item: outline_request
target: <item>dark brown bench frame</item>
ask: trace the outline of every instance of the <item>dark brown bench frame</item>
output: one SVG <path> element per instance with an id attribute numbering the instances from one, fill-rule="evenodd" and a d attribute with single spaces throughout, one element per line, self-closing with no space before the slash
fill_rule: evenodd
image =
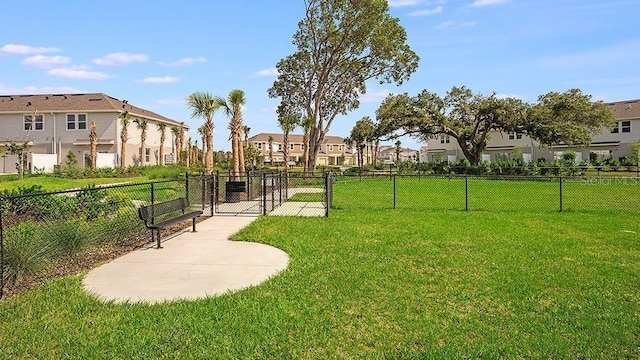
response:
<path id="1" fill-rule="evenodd" d="M 185 212 L 191 207 L 187 198 L 179 198 L 172 200 L 157 203 L 146 206 L 140 207 L 138 211 L 139 218 L 144 221 L 146 227 L 151 230 L 152 240 L 157 242 L 157 248 L 161 249 L 160 231 L 168 227 L 173 224 L 192 218 L 192 231 L 196 233 L 196 217 L 200 216 L 203 212 L 199 210 Z M 172 213 L 177 213 L 173 216 L 158 223 L 154 223 L 156 218 Z"/>

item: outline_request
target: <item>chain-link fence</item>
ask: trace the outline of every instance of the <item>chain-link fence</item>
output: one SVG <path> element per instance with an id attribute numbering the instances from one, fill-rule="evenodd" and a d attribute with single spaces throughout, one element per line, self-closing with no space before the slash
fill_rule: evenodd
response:
<path id="1" fill-rule="evenodd" d="M 203 211 L 204 216 L 212 216 L 212 177 L 200 176 L 187 178 L 143 183 L 92 187 L 64 191 L 27 193 L 0 197 L 0 299 L 7 287 L 11 289 L 17 286 L 24 275 L 34 274 L 52 267 L 59 273 L 92 259 L 98 262 L 103 258 L 107 259 L 109 253 L 129 250 L 151 242 L 150 232 L 139 218 L 137 211 L 139 207 L 184 197 L 188 198 L 191 208 Z M 187 227 L 189 222 L 164 230 L 163 237 Z"/>
<path id="2" fill-rule="evenodd" d="M 512 177 L 451 175 L 447 176 L 419 175 L 398 175 L 391 173 L 380 173 L 363 175 L 342 175 L 334 178 L 333 190 L 335 194 L 334 207 L 344 209 L 418 209 L 441 210 L 502 211 L 522 211 L 543 212 L 566 211 L 588 212 L 599 211 L 623 211 L 640 212 L 640 179 L 635 177 Z"/>
<path id="3" fill-rule="evenodd" d="M 327 180 L 331 177 L 326 174 L 317 174 L 277 171 L 269 171 L 265 172 L 254 172 L 238 175 L 216 173 L 215 178 L 215 214 L 267 214 L 279 209 L 276 214 L 306 216 L 317 215 L 320 211 L 323 215 L 328 211 Z M 285 202 L 292 202 L 286 209 L 281 209 Z"/>

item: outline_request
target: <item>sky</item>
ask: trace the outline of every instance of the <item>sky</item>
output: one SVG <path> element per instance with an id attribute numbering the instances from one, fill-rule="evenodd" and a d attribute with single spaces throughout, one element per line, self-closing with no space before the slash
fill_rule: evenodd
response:
<path id="1" fill-rule="evenodd" d="M 166 0 L 54 1 L 33 0 L 3 2 L 0 17 L 0 95 L 100 92 L 187 124 L 191 127 L 191 138 L 200 140 L 196 131 L 203 119 L 193 119 L 185 101 L 190 92 L 203 91 L 225 97 L 233 88 L 245 91 L 244 123 L 251 128 L 250 136 L 262 132 L 278 132 L 276 110 L 279 100 L 268 98 L 267 91 L 277 77 L 275 67 L 278 61 L 295 51 L 292 38 L 304 13 L 304 2 L 300 0 Z M 640 98 L 640 28 L 637 23 L 640 12 L 640 0 L 389 0 L 390 12 L 407 31 L 408 45 L 421 57 L 417 71 L 401 86 L 369 81 L 359 109 L 334 120 L 328 135 L 347 136 L 357 120 L 365 116 L 375 119 L 375 111 L 389 93 L 417 94 L 424 89 L 443 95 L 453 86 L 466 86 L 478 94 L 515 97 L 531 103 L 547 92 L 579 88 L 594 99 L 609 102 Z M 230 150 L 227 127 L 228 119 L 221 111 L 214 116 L 216 150 Z M 418 149 L 422 144 L 409 137 L 401 139 L 402 145 Z"/>

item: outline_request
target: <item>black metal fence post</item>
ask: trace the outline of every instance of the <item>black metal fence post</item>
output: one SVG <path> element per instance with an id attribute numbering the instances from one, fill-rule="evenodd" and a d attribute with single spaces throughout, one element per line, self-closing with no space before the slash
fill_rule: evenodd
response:
<path id="1" fill-rule="evenodd" d="M 261 183 L 262 192 L 262 196 L 263 212 L 262 210 L 263 215 L 267 215 L 267 201 L 266 197 L 267 197 L 266 173 L 262 172 L 261 177 L 262 185 Z"/>
<path id="2" fill-rule="evenodd" d="M 210 200 L 210 210 L 211 216 L 214 216 L 215 198 L 214 200 L 215 192 L 217 187 L 215 181 L 215 179 L 212 174 L 207 176 L 208 182 L 209 182 Z"/>
<path id="3" fill-rule="evenodd" d="M 279 189 L 279 206 L 281 206 L 283 201 L 283 188 L 282 175 L 282 171 L 278 173 Z"/>
<path id="4" fill-rule="evenodd" d="M 155 203 L 155 187 L 153 181 L 150 185 L 150 191 L 151 201 L 151 205 L 154 205 Z M 155 217 L 155 207 L 151 207 L 152 217 L 151 222 L 153 225 L 153 221 Z"/>
<path id="5" fill-rule="evenodd" d="M 562 212 L 563 210 L 563 183 L 562 176 L 559 176 L 559 212 Z"/>
<path id="6" fill-rule="evenodd" d="M 467 211 L 469 210 L 468 203 L 468 175 L 465 175 L 465 211 Z"/>
<path id="7" fill-rule="evenodd" d="M 331 176 L 331 172 L 327 172 L 325 175 L 325 217 L 329 218 L 329 210 L 331 203 L 329 188 L 330 188 Z"/>
<path id="8" fill-rule="evenodd" d="M 190 197 L 189 190 L 189 174 L 187 171 L 185 174 L 185 196 L 188 201 Z"/>
<path id="9" fill-rule="evenodd" d="M 202 172 L 200 177 L 201 179 L 201 202 L 202 204 L 201 206 L 203 213 L 205 209 L 206 197 L 206 178 Z"/>
<path id="10" fill-rule="evenodd" d="M 393 178 L 393 209 L 396 209 L 396 176 L 394 173 Z"/>
<path id="11" fill-rule="evenodd" d="M 2 209 L 0 206 L 0 299 L 4 298 L 3 297 L 4 291 L 4 267 L 5 269 L 4 262 L 4 243 L 3 226 L 3 222 Z M 0 199 L 0 204 L 4 203 L 4 199 Z"/>

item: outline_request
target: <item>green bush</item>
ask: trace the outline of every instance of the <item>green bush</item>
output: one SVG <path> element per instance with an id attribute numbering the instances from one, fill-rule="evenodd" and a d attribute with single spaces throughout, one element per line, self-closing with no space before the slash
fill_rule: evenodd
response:
<path id="1" fill-rule="evenodd" d="M 72 255 L 85 248 L 90 245 L 92 241 L 87 223 L 81 219 L 75 219 L 71 220 L 64 220 L 58 221 L 48 224 L 46 232 L 52 247 L 52 255 L 57 256 Z"/>
<path id="2" fill-rule="evenodd" d="M 15 283 L 21 275 L 31 273 L 43 268 L 48 265 L 51 249 L 51 244 L 45 240 L 41 233 L 39 225 L 33 222 L 23 222 L 16 226 L 7 228 L 4 233 L 4 280 L 7 282 Z"/>

